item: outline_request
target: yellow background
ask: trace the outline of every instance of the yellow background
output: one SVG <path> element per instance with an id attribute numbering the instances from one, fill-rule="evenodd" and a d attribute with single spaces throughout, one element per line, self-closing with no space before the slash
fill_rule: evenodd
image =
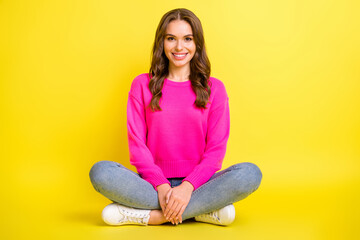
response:
<path id="1" fill-rule="evenodd" d="M 359 196 L 360 138 L 360 45 L 360 10 L 358 0 L 270 0 L 244 1 L 230 0 L 176 1 L 56 0 L 52 1 L 38 0 L 1 0 L 0 5 L 0 48 L 1 164 L 0 168 L 1 198 L 1 239 L 199 239 L 277 239 L 360 239 L 360 233 L 354 229 L 360 224 Z M 261 168 L 264 177 L 259 189 L 247 198 L 235 204 L 237 220 L 227 227 L 191 222 L 175 227 L 170 225 L 150 227 L 132 226 L 114 227 L 104 225 L 100 216 L 102 209 L 111 202 L 95 191 L 90 184 L 88 173 L 94 163 L 101 160 L 117 161 L 130 168 L 126 128 L 126 102 L 132 79 L 137 75 L 149 71 L 150 53 L 158 22 L 164 13 L 176 7 L 184 7 L 193 11 L 202 22 L 213 75 L 224 82 L 230 99 L 231 131 L 223 168 L 239 162 L 253 162 Z"/>

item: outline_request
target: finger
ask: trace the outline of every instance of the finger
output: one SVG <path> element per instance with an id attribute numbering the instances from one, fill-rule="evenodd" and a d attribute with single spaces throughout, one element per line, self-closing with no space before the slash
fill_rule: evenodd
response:
<path id="1" fill-rule="evenodd" d="M 177 217 L 180 210 L 182 206 L 183 205 L 179 203 L 179 204 L 176 205 L 176 208 L 174 205 L 174 210 L 172 214 L 168 216 L 171 218 L 169 219 L 175 219 Z"/>
<path id="2" fill-rule="evenodd" d="M 182 223 L 182 214 L 184 210 L 186 207 L 186 205 L 181 205 L 179 209 L 178 208 L 178 212 L 177 214 L 174 218 L 176 219 L 178 223 Z"/>
<path id="3" fill-rule="evenodd" d="M 174 203 L 171 207 L 168 213 L 167 214 L 167 218 L 172 219 L 173 221 L 175 214 L 174 216 L 174 211 L 175 211 L 178 205 L 177 201 L 176 203 L 175 201 Z"/>
<path id="4" fill-rule="evenodd" d="M 176 224 L 177 226 L 180 222 L 180 218 L 182 217 L 178 218 L 180 217 L 175 217 Z"/>
<path id="5" fill-rule="evenodd" d="M 163 212 L 165 211 L 166 207 L 165 199 L 163 199 L 159 201 L 161 209 Z"/>
<path id="6" fill-rule="evenodd" d="M 164 213 L 164 212 L 166 208 L 165 204 L 161 204 L 161 209 L 163 213 Z"/>
<path id="7" fill-rule="evenodd" d="M 159 203 L 160 206 L 162 211 L 164 211 L 166 207 L 165 200 L 164 198 L 159 197 L 159 201 L 158 199 Z"/>
<path id="8" fill-rule="evenodd" d="M 167 213 L 169 212 L 170 208 L 170 207 L 172 204 L 172 202 L 168 203 L 170 204 L 167 204 L 163 213 L 165 218 L 167 217 Z"/>
<path id="9" fill-rule="evenodd" d="M 172 218 L 176 220 L 174 221 L 177 223 L 182 223 L 182 215 L 183 209 L 187 208 L 186 207 L 180 204 L 179 205 L 177 211 L 176 209 L 177 213 L 175 216 L 174 214 Z"/>
<path id="10" fill-rule="evenodd" d="M 170 202 L 171 198 L 171 192 L 169 192 L 169 197 L 170 195 L 169 199 L 164 199 L 164 205 L 163 214 L 165 218 L 167 215 L 166 213 L 168 212 L 170 208 L 169 208 L 172 204 L 172 202 Z"/>
<path id="11" fill-rule="evenodd" d="M 185 206 L 184 204 L 180 210 L 178 215 L 180 219 L 179 218 L 181 224 L 182 222 L 182 215 L 186 208 L 186 204 Z"/>
<path id="12" fill-rule="evenodd" d="M 167 215 L 168 217 L 169 215 L 169 210 L 170 212 L 172 205 L 173 207 L 174 201 L 172 198 L 169 200 L 169 202 L 166 207 L 164 214 L 164 216 L 168 219 Z"/>
<path id="13" fill-rule="evenodd" d="M 170 198 L 172 193 L 172 188 L 170 189 L 169 190 L 166 195 L 165 199 L 165 203 L 168 204 Z"/>

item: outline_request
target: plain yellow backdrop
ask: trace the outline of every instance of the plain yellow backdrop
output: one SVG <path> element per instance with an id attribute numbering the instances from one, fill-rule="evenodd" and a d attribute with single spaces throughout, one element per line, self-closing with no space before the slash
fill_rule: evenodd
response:
<path id="1" fill-rule="evenodd" d="M 177 1 L 53 0 L 1 0 L 0 5 L 0 51 L 1 161 L 0 172 L 1 194 L 1 239 L 279 239 L 360 239 L 360 233 L 356 229 L 360 222 L 359 198 L 360 138 L 360 21 L 358 0 L 265 0 L 249 1 L 223 0 Z M 223 168 L 239 162 L 253 162 L 261 168 L 264 177 L 259 189 L 247 198 L 235 204 L 237 220 L 227 228 L 192 221 L 178 226 L 106 226 L 101 219 L 101 210 L 111 202 L 95 191 L 90 184 L 88 173 L 94 163 L 101 160 L 117 161 L 134 170 L 130 165 L 126 129 L 126 102 L 132 79 L 137 75 L 149 71 L 150 54 L 158 22 L 165 12 L 182 6 L 193 11 L 202 20 L 208 53 L 212 66 L 212 75 L 225 83 L 230 101 L 231 131 Z"/>

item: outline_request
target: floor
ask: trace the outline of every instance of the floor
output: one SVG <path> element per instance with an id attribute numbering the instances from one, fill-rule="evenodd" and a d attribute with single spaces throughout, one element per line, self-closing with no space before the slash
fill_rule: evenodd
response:
<path id="1" fill-rule="evenodd" d="M 236 213 L 236 219 L 232 224 L 226 227 L 192 221 L 185 221 L 182 225 L 174 226 L 170 224 L 159 226 L 108 226 L 101 221 L 101 209 L 111 202 L 93 190 L 87 179 L 87 171 L 74 172 L 70 169 L 65 172 L 60 171 L 49 174 L 43 169 L 36 175 L 25 175 L 26 170 L 20 171 L 18 177 L 12 178 L 12 185 L 4 184 L 1 210 L 3 216 L 1 221 L 2 235 L 1 239 L 115 239 L 200 239 L 255 239 L 307 239 L 360 239 L 360 234 L 356 230 L 359 224 L 360 211 L 357 205 L 360 201 L 358 176 L 343 177 L 341 180 L 323 184 L 319 181 L 312 185 L 303 180 L 303 184 L 296 184 L 290 180 L 277 185 L 266 173 L 267 166 L 263 165 L 264 177 L 259 189 L 242 201 L 235 203 Z M 63 181 L 52 181 L 55 179 L 63 179 Z M 70 184 L 72 178 L 77 180 Z"/>

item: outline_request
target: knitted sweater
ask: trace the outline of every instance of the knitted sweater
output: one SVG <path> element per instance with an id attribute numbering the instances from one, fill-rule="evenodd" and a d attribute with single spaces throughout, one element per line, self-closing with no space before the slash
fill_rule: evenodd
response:
<path id="1" fill-rule="evenodd" d="M 167 178 L 184 177 L 183 181 L 188 181 L 193 185 L 195 190 L 210 179 L 215 172 L 221 169 L 222 163 L 225 156 L 230 129 L 230 121 L 228 97 L 224 84 L 214 77 L 209 77 L 212 84 L 210 97 L 206 110 L 197 108 L 195 104 L 196 95 L 191 86 L 191 81 L 179 82 L 172 81 L 165 78 L 162 90 L 162 96 L 159 103 L 162 110 L 153 112 L 148 106 L 151 100 L 152 95 L 148 87 L 150 79 L 148 74 L 144 73 L 136 77 L 132 82 L 128 97 L 127 108 L 127 125 L 130 162 L 135 167 L 142 178 L 152 184 L 155 189 L 159 185 L 169 182 Z"/>

